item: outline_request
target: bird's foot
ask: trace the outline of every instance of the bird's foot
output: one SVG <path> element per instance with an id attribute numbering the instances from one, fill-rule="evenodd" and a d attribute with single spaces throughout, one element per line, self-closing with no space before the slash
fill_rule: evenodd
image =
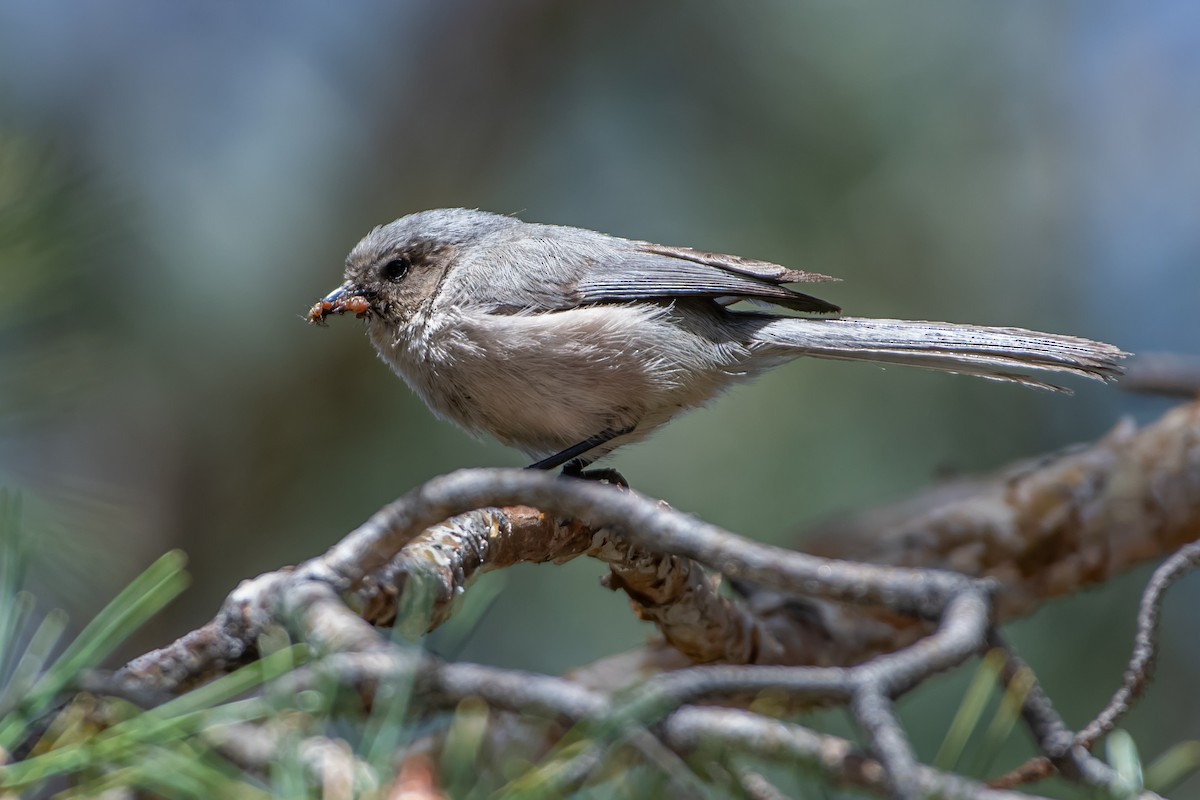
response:
<path id="1" fill-rule="evenodd" d="M 623 488 L 629 488 L 629 483 L 620 472 L 612 468 L 606 468 L 584 469 L 584 464 L 576 460 L 563 465 L 562 473 L 564 476 L 611 484 Z"/>

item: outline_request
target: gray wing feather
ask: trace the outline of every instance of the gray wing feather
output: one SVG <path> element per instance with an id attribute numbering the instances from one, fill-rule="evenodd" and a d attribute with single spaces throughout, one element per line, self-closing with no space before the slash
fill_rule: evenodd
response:
<path id="1" fill-rule="evenodd" d="M 594 263 L 581 278 L 576 287 L 577 299 L 583 303 L 692 296 L 715 298 L 725 297 L 759 300 L 801 311 L 821 313 L 837 313 L 840 307 L 821 299 L 786 288 L 783 283 L 834 280 L 828 276 L 793 270 L 771 263 L 677 247 L 669 247 L 641 242 L 631 242 L 633 249 L 621 249 L 619 258 L 607 259 Z"/>
<path id="2" fill-rule="evenodd" d="M 694 297 L 761 301 L 805 312 L 836 313 L 841 309 L 829 302 L 786 288 L 783 283 L 833 280 L 827 276 L 787 269 L 776 264 L 684 248 L 627 240 L 577 228 L 526 224 L 505 229 L 463 253 L 441 290 L 457 302 L 479 302 L 482 297 L 498 314 L 538 309 L 556 310 L 589 304 Z"/>
<path id="3" fill-rule="evenodd" d="M 790 269 L 777 264 L 732 255 L 712 253 L 685 247 L 666 246 L 645 242 L 633 243 L 642 251 L 693 262 L 778 283 L 813 282 L 837 281 L 837 278 L 817 273 Z"/>

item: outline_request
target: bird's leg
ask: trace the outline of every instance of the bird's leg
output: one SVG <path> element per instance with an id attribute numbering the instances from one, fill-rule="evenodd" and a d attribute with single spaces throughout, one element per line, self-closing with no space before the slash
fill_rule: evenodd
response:
<path id="1" fill-rule="evenodd" d="M 589 438 L 548 457 L 528 466 L 527 469 L 549 470 L 563 465 L 564 474 L 577 476 L 582 474 L 582 469 L 593 461 L 584 457 L 589 451 L 633 430 L 635 426 L 630 426 L 622 429 L 609 428 Z"/>

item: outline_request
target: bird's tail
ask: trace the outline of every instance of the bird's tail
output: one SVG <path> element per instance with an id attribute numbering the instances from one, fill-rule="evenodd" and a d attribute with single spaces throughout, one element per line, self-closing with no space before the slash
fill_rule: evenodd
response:
<path id="1" fill-rule="evenodd" d="M 770 348 L 781 347 L 792 353 L 822 358 L 906 365 L 1020 383 L 1028 386 L 1069 393 L 1067 389 L 1022 374 L 1019 369 L 1071 373 L 1094 379 L 1113 381 L 1123 372 L 1119 362 L 1128 354 L 1111 345 L 1082 338 L 1021 329 L 934 322 L 860 318 L 821 319 L 778 317 L 762 325 L 754 333 L 755 341 Z"/>

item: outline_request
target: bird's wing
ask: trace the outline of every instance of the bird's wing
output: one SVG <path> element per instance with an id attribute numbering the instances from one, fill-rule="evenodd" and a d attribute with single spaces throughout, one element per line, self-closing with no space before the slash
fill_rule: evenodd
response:
<path id="1" fill-rule="evenodd" d="M 633 246 L 615 249 L 611 256 L 594 260 L 580 277 L 574 289 L 578 302 L 589 303 L 676 297 L 696 297 L 749 299 L 763 301 L 800 311 L 835 314 L 839 307 L 818 298 L 786 288 L 783 283 L 835 280 L 826 275 L 792 270 L 772 263 L 678 247 L 670 247 L 644 242 L 629 242 Z"/>
<path id="2" fill-rule="evenodd" d="M 524 224 L 520 229 L 505 231 L 476 246 L 462 251 L 441 290 L 452 302 L 483 304 L 502 314 L 541 310 L 555 311 L 582 305 L 691 297 L 765 302 L 805 312 L 835 313 L 840 310 L 836 305 L 785 287 L 785 283 L 833 280 L 827 276 L 787 269 L 776 264 L 689 249 L 621 239 L 582 229 Z"/>

